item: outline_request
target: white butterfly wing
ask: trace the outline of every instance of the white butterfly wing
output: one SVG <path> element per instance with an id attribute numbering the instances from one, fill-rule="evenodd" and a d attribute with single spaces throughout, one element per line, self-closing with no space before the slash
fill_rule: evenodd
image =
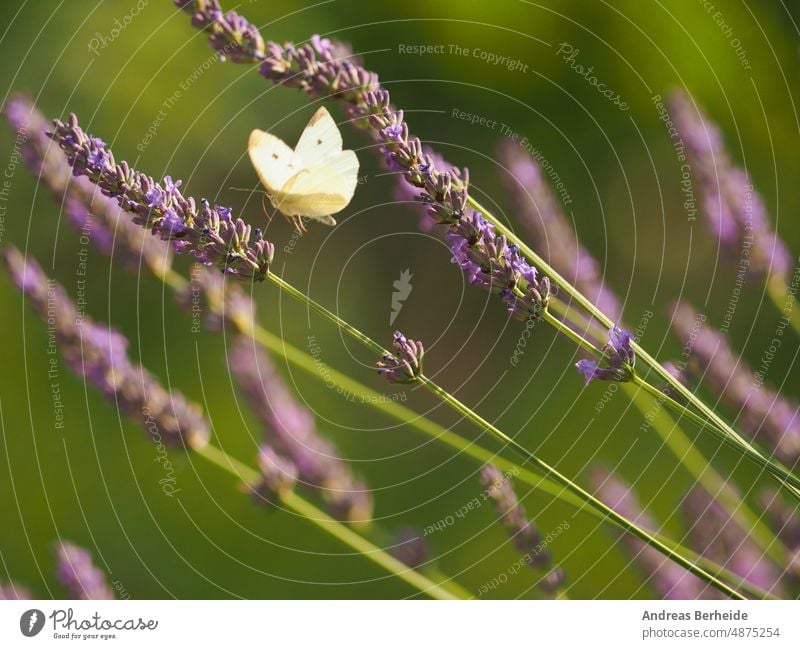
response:
<path id="1" fill-rule="evenodd" d="M 269 133 L 256 129 L 251 132 L 248 143 L 248 152 L 252 163 L 262 183 L 270 194 L 277 192 L 295 175 L 304 167 L 302 160 L 290 147 L 279 138 Z"/>
<path id="2" fill-rule="evenodd" d="M 353 151 L 344 151 L 319 166 L 302 170 L 289 180 L 281 190 L 273 195 L 273 205 L 286 216 L 305 216 L 332 225 L 336 222 L 329 216 L 343 210 L 351 202 L 357 182 L 358 161 Z"/>
<path id="3" fill-rule="evenodd" d="M 335 122 L 325 107 L 320 107 L 308 123 L 303 132 L 295 148 L 295 152 L 303 161 L 305 167 L 310 168 L 318 166 L 330 158 L 342 152 L 343 143 L 341 134 Z"/>

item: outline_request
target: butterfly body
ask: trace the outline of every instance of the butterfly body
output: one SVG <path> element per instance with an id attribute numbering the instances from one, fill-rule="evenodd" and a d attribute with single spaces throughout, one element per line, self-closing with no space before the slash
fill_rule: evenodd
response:
<path id="1" fill-rule="evenodd" d="M 257 129 L 252 131 L 248 144 L 248 152 L 252 163 L 268 195 L 273 207 L 294 223 L 298 230 L 304 230 L 303 219 L 312 219 L 331 226 L 337 224 L 332 215 L 344 209 L 351 202 L 357 182 L 359 164 L 356 154 L 351 150 L 342 150 L 342 137 L 336 124 L 326 109 L 322 106 L 310 120 L 294 149 L 274 135 Z"/>

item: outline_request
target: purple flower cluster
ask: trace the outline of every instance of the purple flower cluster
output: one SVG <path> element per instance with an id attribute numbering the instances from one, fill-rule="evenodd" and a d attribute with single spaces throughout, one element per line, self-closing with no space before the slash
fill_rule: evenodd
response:
<path id="1" fill-rule="evenodd" d="M 547 277 L 540 278 L 515 247 L 511 245 L 476 213 L 467 214 L 468 171 L 448 166 L 447 170 L 437 167 L 438 156 L 423 146 L 419 138 L 411 136 L 402 111 L 392 108 L 388 91 L 381 88 L 376 74 L 366 70 L 347 45 L 316 35 L 305 45 L 267 43 L 267 56 L 261 66 L 261 74 L 274 83 L 300 89 L 313 97 L 329 97 L 345 103 L 350 118 L 368 131 L 377 144 L 388 169 L 401 175 L 416 193 L 416 199 L 427 206 L 427 214 L 438 223 L 448 227 L 447 239 L 453 253 L 453 259 L 469 277 L 471 282 L 500 294 L 510 313 L 516 318 L 524 320 L 538 317 L 547 306 L 550 296 L 550 283 Z M 471 238 L 464 238 L 464 232 L 473 232 L 477 226 L 479 231 Z"/>
<path id="2" fill-rule="evenodd" d="M 716 395 L 738 413 L 740 425 L 743 431 L 772 450 L 781 461 L 791 467 L 800 462 L 800 404 L 778 393 L 763 384 L 763 375 L 753 373 L 746 363 L 734 352 L 725 336 L 704 324 L 699 325 L 700 319 L 694 309 L 685 301 L 676 305 L 671 325 L 676 335 L 691 353 L 685 371 L 697 381 L 701 381 Z"/>
<path id="3" fill-rule="evenodd" d="M 705 583 L 683 568 L 665 558 L 662 554 L 632 535 L 623 532 L 621 539 L 646 577 L 646 580 L 660 598 L 669 599 L 687 600 L 707 597 L 709 593 L 705 591 Z M 630 487 L 603 470 L 596 470 L 593 479 L 598 497 L 611 508 L 651 533 L 657 530 L 657 524 L 647 513 L 643 511 Z"/>
<path id="4" fill-rule="evenodd" d="M 180 9 L 192 15 L 192 23 L 196 28 L 210 32 L 209 41 L 212 47 L 219 55 L 222 60 L 229 57 L 236 63 L 255 63 L 261 61 L 264 57 L 264 42 L 257 28 L 235 11 L 223 13 L 218 0 L 175 0 L 174 4 Z"/>
<path id="5" fill-rule="evenodd" d="M 416 569 L 426 563 L 430 557 L 430 549 L 420 530 L 410 527 L 403 527 L 397 531 L 392 540 L 392 544 L 389 549 L 390 554 L 410 568 Z"/>
<path id="6" fill-rule="evenodd" d="M 789 551 L 789 559 L 786 568 L 789 578 L 796 587 L 800 582 L 800 513 L 797 507 L 793 508 L 786 504 L 776 491 L 769 489 L 760 494 L 759 500 L 778 536 Z"/>
<path id="7" fill-rule="evenodd" d="M 90 554 L 85 550 L 69 542 L 61 542 L 56 545 L 57 577 L 67 590 L 72 599 L 91 600 L 107 600 L 114 599 L 114 592 L 108 584 L 104 573 L 94 565 Z"/>
<path id="8" fill-rule="evenodd" d="M 76 374 L 84 377 L 93 384 L 124 413 L 144 427 L 153 441 L 173 446 L 203 447 L 208 441 L 211 430 L 198 405 L 188 402 L 178 391 L 167 392 L 160 384 L 157 379 L 141 366 L 132 364 L 127 355 L 128 340 L 111 327 L 94 322 L 86 316 L 80 314 L 62 286 L 47 277 L 33 258 L 26 259 L 16 248 L 9 246 L 3 253 L 4 260 L 14 281 L 26 295 L 41 318 L 54 326 L 55 337 L 65 361 Z"/>
<path id="9" fill-rule="evenodd" d="M 253 301 L 238 282 L 228 282 L 226 276 L 199 265 L 194 265 L 190 275 L 191 280 L 176 293 L 176 301 L 186 312 L 202 314 L 203 326 L 212 331 L 222 331 L 226 325 L 232 327 L 236 331 L 250 331 L 254 325 L 256 310 Z"/>
<path id="10" fill-rule="evenodd" d="M 635 373 L 634 367 L 635 363 L 635 354 L 631 345 L 634 336 L 628 331 L 616 326 L 609 330 L 609 339 L 602 349 L 603 355 L 601 361 L 585 359 L 579 361 L 575 364 L 578 372 L 583 374 L 587 384 L 594 379 L 609 381 L 626 382 L 632 380 Z"/>
<path id="11" fill-rule="evenodd" d="M 165 243 L 151 236 L 125 216 L 116 201 L 101 194 L 87 178 L 72 176 L 72 171 L 64 156 L 46 135 L 50 127 L 43 116 L 36 108 L 30 98 L 24 95 L 13 95 L 4 107 L 4 113 L 11 127 L 26 136 L 22 145 L 22 155 L 30 171 L 47 186 L 57 203 L 63 205 L 64 212 L 75 229 L 88 235 L 94 246 L 104 254 L 111 255 L 130 269 L 137 270 L 141 260 L 158 275 L 162 275 L 171 266 L 171 251 Z"/>
<path id="12" fill-rule="evenodd" d="M 204 198 L 198 207 L 194 198 L 185 198 L 180 190 L 181 181 L 174 181 L 168 175 L 161 184 L 152 178 L 130 168 L 125 161 L 118 165 L 102 140 L 88 135 L 78 125 L 77 117 L 73 113 L 67 123 L 54 119 L 54 129 L 49 135 L 65 152 L 75 176 L 84 176 L 99 186 L 103 194 L 116 199 L 123 210 L 133 213 L 133 222 L 149 229 L 163 240 L 170 241 L 177 252 L 190 252 L 204 265 L 215 266 L 227 273 L 245 279 L 264 280 L 274 255 L 274 245 L 265 240 L 259 229 L 252 230 L 250 225 L 239 218 L 233 219 L 230 208 L 210 204 Z"/>
<path id="13" fill-rule="evenodd" d="M 24 588 L 12 582 L 0 582 L 0 600 L 26 600 L 33 599 L 30 593 Z"/>
<path id="14" fill-rule="evenodd" d="M 258 463 L 261 475 L 261 482 L 255 487 L 255 491 L 261 500 L 271 505 L 284 493 L 293 490 L 298 478 L 298 471 L 296 466 L 288 459 L 280 455 L 270 446 L 265 444 L 261 446 L 258 458 Z"/>
<path id="15" fill-rule="evenodd" d="M 725 147 L 718 127 L 710 121 L 686 94 L 678 91 L 672 94 L 668 102 L 671 116 L 690 155 L 694 174 L 698 181 L 703 195 L 703 205 L 709 224 L 724 250 L 736 259 L 743 259 L 749 270 L 779 277 L 785 281 L 792 270 L 792 257 L 785 244 L 772 229 L 763 200 L 754 189 L 746 171 L 734 165 Z"/>
<path id="16" fill-rule="evenodd" d="M 252 340 L 241 337 L 235 343 L 229 352 L 229 365 L 239 384 L 251 409 L 261 420 L 270 450 L 266 456 L 269 463 L 280 469 L 288 460 L 296 469 L 297 477 L 303 485 L 319 491 L 334 515 L 353 522 L 369 520 L 372 515 L 372 499 L 367 487 L 355 477 L 346 463 L 341 459 L 335 446 L 319 435 L 312 414 L 295 400 L 269 358 L 263 351 L 255 348 Z M 287 460 L 276 461 L 276 455 Z M 265 468 L 262 456 L 262 471 Z"/>
<path id="17" fill-rule="evenodd" d="M 396 331 L 393 338 L 393 346 L 396 350 L 394 354 L 387 354 L 376 364 L 378 373 L 392 383 L 411 383 L 417 380 L 422 371 L 422 364 L 424 353 L 424 349 L 421 342 L 408 339 L 401 332 Z"/>
<path id="18" fill-rule="evenodd" d="M 507 530 L 515 547 L 525 558 L 529 565 L 541 571 L 545 571 L 544 577 L 540 581 L 538 586 L 546 592 L 556 592 L 564 583 L 565 573 L 560 567 L 554 566 L 552 554 L 542 544 L 542 537 L 528 517 L 524 507 L 520 502 L 511 484 L 508 476 L 492 465 L 486 465 L 481 472 L 480 479 L 488 497 L 492 500 L 499 519 Z"/>
<path id="19" fill-rule="evenodd" d="M 619 300 L 605 284 L 597 262 L 581 244 L 543 175 L 540 165 L 516 142 L 509 140 L 499 148 L 499 158 L 506 170 L 503 179 L 513 199 L 519 218 L 537 248 L 548 253 L 550 264 L 572 283 L 602 311 L 613 320 L 618 320 L 622 312 Z"/>
<path id="20" fill-rule="evenodd" d="M 689 535 L 693 546 L 698 553 L 733 572 L 749 582 L 778 597 L 783 595 L 780 583 L 781 574 L 778 569 L 748 537 L 746 533 L 719 502 L 715 501 L 701 488 L 693 488 L 683 501 L 683 509 L 690 524 Z"/>

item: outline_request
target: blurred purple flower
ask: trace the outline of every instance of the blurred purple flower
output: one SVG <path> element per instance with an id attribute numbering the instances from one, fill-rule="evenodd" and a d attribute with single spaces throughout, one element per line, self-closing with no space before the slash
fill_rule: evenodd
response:
<path id="1" fill-rule="evenodd" d="M 0 582 L 0 600 L 28 600 L 33 598 L 28 590 L 11 582 Z"/>
<path id="2" fill-rule="evenodd" d="M 108 584 L 104 573 L 93 564 L 91 556 L 87 551 L 69 542 L 61 542 L 56 544 L 57 576 L 60 582 L 64 585 L 72 599 L 91 600 L 108 600 L 115 599 L 114 592 Z"/>
<path id="3" fill-rule="evenodd" d="M 430 549 L 420 530 L 410 527 L 403 527 L 397 531 L 393 538 L 391 545 L 389 549 L 390 554 L 410 568 L 416 569 L 424 564 L 429 560 L 430 554 Z"/>

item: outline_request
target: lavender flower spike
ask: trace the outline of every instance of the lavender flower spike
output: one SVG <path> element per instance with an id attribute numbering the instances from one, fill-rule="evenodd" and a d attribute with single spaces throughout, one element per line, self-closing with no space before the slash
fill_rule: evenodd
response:
<path id="1" fill-rule="evenodd" d="M 172 446 L 186 445 L 193 448 L 199 448 L 206 445 L 210 436 L 210 429 L 198 405 L 187 401 L 179 391 L 167 392 L 153 375 L 141 366 L 132 364 L 127 355 L 128 340 L 111 327 L 94 322 L 86 316 L 79 313 L 62 286 L 47 277 L 37 263 L 30 257 L 26 259 L 16 248 L 9 246 L 4 252 L 5 263 L 14 281 L 27 296 L 40 317 L 54 327 L 56 341 L 66 362 L 73 371 L 98 387 L 105 397 L 142 426 L 154 442 Z"/>
<path id="2" fill-rule="evenodd" d="M 285 493 L 293 490 L 297 481 L 298 473 L 296 466 L 289 460 L 281 456 L 269 445 L 262 445 L 259 453 L 258 462 L 261 474 L 261 482 L 254 488 L 257 495 L 266 503 L 273 504 Z"/>
<path id="3" fill-rule="evenodd" d="M 517 142 L 509 140 L 499 148 L 499 158 L 508 171 L 503 176 L 506 186 L 514 201 L 519 219 L 533 240 L 534 246 L 549 253 L 550 263 L 569 281 L 575 284 L 596 306 L 613 320 L 617 320 L 621 314 L 620 302 L 611 290 L 605 285 L 597 262 L 578 240 L 568 219 L 544 177 L 542 168 Z"/>
<path id="4" fill-rule="evenodd" d="M 687 600 L 705 598 L 708 594 L 702 581 L 685 569 L 666 559 L 661 554 L 632 535 L 623 533 L 620 538 L 646 577 L 646 581 L 655 591 L 658 596 L 665 599 Z M 597 470 L 592 479 L 600 498 L 616 511 L 646 530 L 655 531 L 657 527 L 656 523 L 647 513 L 643 511 L 630 487 L 603 470 Z"/>
<path id="5" fill-rule="evenodd" d="M 259 228 L 254 230 L 240 218 L 233 219 L 230 208 L 210 205 L 204 198 L 198 207 L 194 198 L 185 198 L 179 189 L 181 182 L 166 176 L 161 184 L 152 178 L 130 168 L 125 161 L 118 165 L 102 140 L 88 135 L 79 127 L 77 118 L 73 113 L 67 123 L 54 119 L 54 129 L 49 135 L 64 150 L 75 176 L 85 176 L 99 187 L 104 194 L 117 200 L 122 209 L 134 214 L 133 221 L 139 225 L 151 229 L 152 233 L 171 243 L 177 252 L 191 252 L 204 265 L 215 266 L 224 272 L 246 279 L 264 280 L 274 255 L 274 245 L 265 240 Z"/>
<path id="6" fill-rule="evenodd" d="M 503 474 L 494 465 L 487 465 L 482 469 L 480 478 L 487 497 L 492 500 L 498 516 L 508 532 L 515 547 L 524 557 L 528 565 L 547 572 L 539 583 L 539 587 L 549 593 L 556 592 L 563 585 L 565 574 L 561 568 L 553 565 L 552 553 L 542 546 L 542 538 L 538 531 L 528 518 L 524 507 L 520 502 L 510 482 L 510 476 Z"/>
<path id="7" fill-rule="evenodd" d="M 277 454 L 294 466 L 301 485 L 318 491 L 336 517 L 353 522 L 370 520 L 372 516 L 372 499 L 368 488 L 354 476 L 349 466 L 341 459 L 335 446 L 319 434 L 312 414 L 295 400 L 268 356 L 260 349 L 255 348 L 252 339 L 239 337 L 229 353 L 229 364 L 252 410 L 261 420 L 269 450 L 261 459 L 263 465 L 266 457 L 270 464 L 280 467 L 280 461 L 273 461 Z"/>
<path id="8" fill-rule="evenodd" d="M 11 582 L 0 582 L 0 600 L 26 600 L 33 599 L 30 593 L 26 589 Z"/>
<path id="9" fill-rule="evenodd" d="M 397 351 L 393 354 L 387 354 L 376 364 L 378 373 L 393 383 L 411 383 L 417 380 L 422 371 L 422 362 L 424 354 L 424 350 L 421 342 L 408 339 L 400 331 L 394 333 L 393 345 Z"/>
<path id="10" fill-rule="evenodd" d="M 70 224 L 83 234 L 87 234 L 94 245 L 105 255 L 113 255 L 115 260 L 121 260 L 124 266 L 132 270 L 138 270 L 140 261 L 148 265 L 157 275 L 162 276 L 171 266 L 171 252 L 167 244 L 150 235 L 125 215 L 116 201 L 103 195 L 86 177 L 72 177 L 72 169 L 62 153 L 46 135 L 50 127 L 43 115 L 38 111 L 29 97 L 19 94 L 11 97 L 3 109 L 10 126 L 25 137 L 22 146 L 23 157 L 30 171 L 47 186 L 57 203 L 61 204 Z"/>
<path id="11" fill-rule="evenodd" d="M 103 572 L 95 566 L 89 553 L 85 550 L 69 542 L 61 542 L 56 545 L 57 571 L 58 580 L 67 588 L 71 599 L 92 600 L 110 600 L 115 598 L 113 591 L 109 585 Z"/>
<path id="12" fill-rule="evenodd" d="M 257 28 L 233 10 L 223 14 L 218 0 L 175 0 L 174 4 L 179 8 L 188 13 L 192 14 L 192 23 L 195 27 L 208 31 L 211 46 L 219 55 L 222 61 L 228 56 L 236 63 L 255 63 L 261 61 L 264 57 L 264 42 Z"/>
<path id="13" fill-rule="evenodd" d="M 694 104 L 690 97 L 681 92 L 674 92 L 668 100 L 671 115 L 691 157 L 693 169 L 703 195 L 703 206 L 711 228 L 725 251 L 734 259 L 744 259 L 745 268 L 759 273 L 777 276 L 785 282 L 792 268 L 792 257 L 784 243 L 771 228 L 763 200 L 754 189 L 746 171 L 734 166 L 717 127 Z"/>
<path id="14" fill-rule="evenodd" d="M 624 382 L 632 380 L 634 375 L 635 354 L 631 344 L 634 336 L 628 331 L 616 326 L 609 330 L 609 338 L 602 350 L 604 355 L 600 362 L 593 360 L 584 359 L 576 363 L 577 370 L 584 375 L 587 384 L 594 379 Z"/>
<path id="15" fill-rule="evenodd" d="M 699 315 L 687 302 L 681 302 L 676 305 L 671 323 L 674 331 L 684 345 L 688 359 L 685 368 L 686 373 L 696 380 L 702 380 L 722 401 L 739 413 L 739 421 L 742 429 L 752 438 L 757 440 L 773 451 L 777 457 L 791 468 L 800 462 L 800 404 L 791 398 L 783 396 L 765 385 L 763 373 L 754 373 L 731 347 L 727 337 L 704 324 L 705 316 Z"/>

